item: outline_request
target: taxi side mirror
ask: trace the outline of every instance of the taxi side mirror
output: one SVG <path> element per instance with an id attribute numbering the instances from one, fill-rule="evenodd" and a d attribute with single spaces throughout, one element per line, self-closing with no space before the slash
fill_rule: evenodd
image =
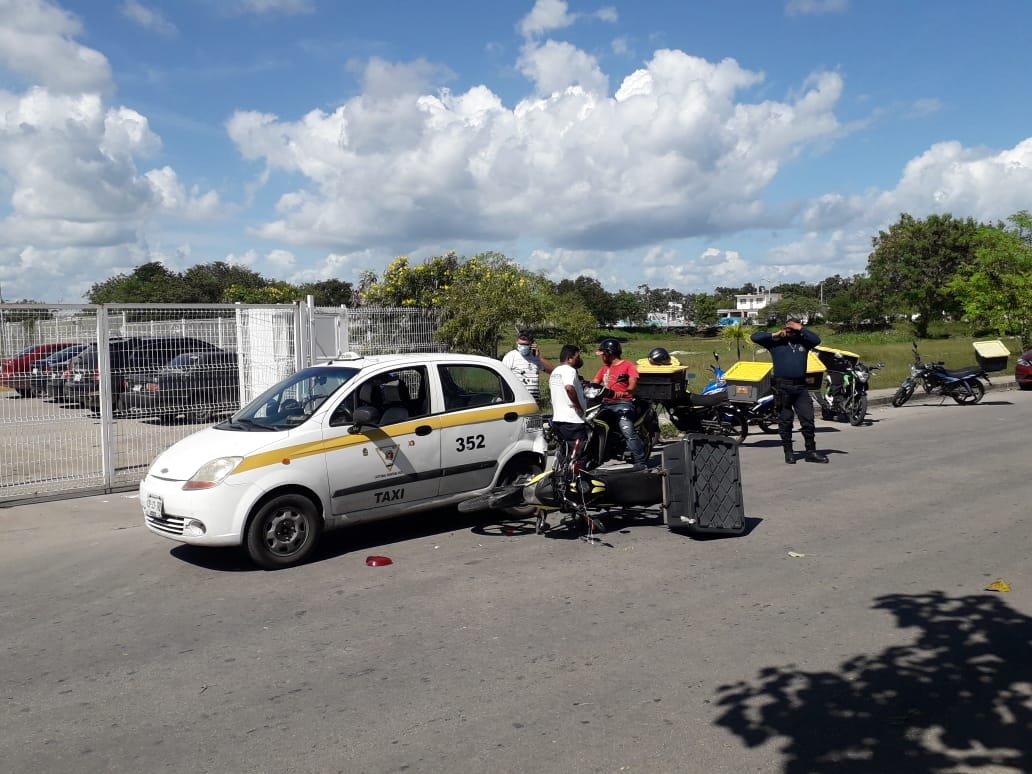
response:
<path id="1" fill-rule="evenodd" d="M 352 424 L 348 431 L 351 434 L 357 434 L 362 432 L 362 426 L 367 426 L 378 427 L 380 421 L 381 415 L 378 409 L 372 406 L 361 406 L 355 410 L 352 419 Z"/>

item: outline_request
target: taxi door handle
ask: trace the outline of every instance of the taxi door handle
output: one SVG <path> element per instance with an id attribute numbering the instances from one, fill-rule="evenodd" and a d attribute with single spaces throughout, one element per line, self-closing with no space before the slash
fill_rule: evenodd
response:
<path id="1" fill-rule="evenodd" d="M 418 436 L 426 436 L 431 434 L 433 429 L 430 425 L 420 425 L 415 428 L 415 434 Z"/>
<path id="2" fill-rule="evenodd" d="M 516 422 L 519 418 L 519 414 L 515 412 L 506 412 L 503 417 L 504 421 L 509 422 Z"/>

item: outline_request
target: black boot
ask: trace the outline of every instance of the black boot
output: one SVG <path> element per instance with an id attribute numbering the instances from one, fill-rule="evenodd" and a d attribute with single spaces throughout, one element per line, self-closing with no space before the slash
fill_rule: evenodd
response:
<path id="1" fill-rule="evenodd" d="M 807 443 L 806 448 L 805 459 L 807 462 L 818 463 L 828 463 L 829 461 L 827 456 L 817 451 L 814 443 Z"/>
<path id="2" fill-rule="evenodd" d="M 785 463 L 790 464 L 795 464 L 796 461 L 792 444 L 783 444 L 784 454 Z"/>

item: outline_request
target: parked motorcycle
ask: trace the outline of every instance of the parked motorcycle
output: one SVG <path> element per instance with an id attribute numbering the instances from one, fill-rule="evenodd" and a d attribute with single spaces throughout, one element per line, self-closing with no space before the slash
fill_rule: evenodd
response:
<path id="1" fill-rule="evenodd" d="M 868 407 L 868 399 L 869 379 L 885 366 L 884 362 L 868 366 L 858 361 L 855 365 L 845 365 L 843 370 L 828 370 L 825 374 L 822 391 L 815 394 L 817 404 L 820 408 L 822 419 L 826 420 L 847 419 L 850 425 L 859 426 L 863 423 Z"/>
<path id="2" fill-rule="evenodd" d="M 991 384 L 987 371 L 980 365 L 970 366 L 958 369 L 947 369 L 943 362 L 927 363 L 921 360 L 916 341 L 913 345 L 914 362 L 910 366 L 911 375 L 899 386 L 892 400 L 892 406 L 897 407 L 904 405 L 913 395 L 918 384 L 922 385 L 926 393 L 940 395 L 951 398 L 957 403 L 963 405 L 972 405 L 978 403 L 984 396 L 985 388 L 981 380 Z"/>
<path id="3" fill-rule="evenodd" d="M 736 404 L 728 401 L 724 369 L 720 367 L 718 354 L 714 351 L 715 364 L 709 366 L 714 378 L 703 388 L 701 393 L 685 393 L 674 400 L 664 401 L 663 405 L 675 427 L 682 432 L 722 435 L 732 439 L 739 443 L 743 442 L 748 433 L 748 422 L 745 411 Z"/>
<path id="4" fill-rule="evenodd" d="M 779 432 L 779 410 L 774 395 L 771 391 L 746 408 L 746 416 L 748 424 L 758 426 L 763 433 L 771 434 Z"/>

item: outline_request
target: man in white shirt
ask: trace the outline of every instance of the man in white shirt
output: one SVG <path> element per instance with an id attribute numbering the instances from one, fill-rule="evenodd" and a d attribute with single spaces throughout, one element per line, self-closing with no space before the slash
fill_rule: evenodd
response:
<path id="1" fill-rule="evenodd" d="M 576 443 L 580 441 L 580 448 L 582 452 L 588 441 L 588 429 L 585 421 L 586 401 L 577 369 L 583 366 L 580 347 L 568 344 L 563 346 L 559 358 L 561 363 L 551 371 L 549 383 L 552 412 L 551 425 L 558 440 L 565 445 L 567 451 L 571 453 Z"/>
<path id="2" fill-rule="evenodd" d="M 515 349 L 507 353 L 502 359 L 502 363 L 520 377 L 536 401 L 540 398 L 539 374 L 542 370 L 550 374 L 554 367 L 549 361 L 541 357 L 532 330 L 521 330 L 518 335 Z"/>

